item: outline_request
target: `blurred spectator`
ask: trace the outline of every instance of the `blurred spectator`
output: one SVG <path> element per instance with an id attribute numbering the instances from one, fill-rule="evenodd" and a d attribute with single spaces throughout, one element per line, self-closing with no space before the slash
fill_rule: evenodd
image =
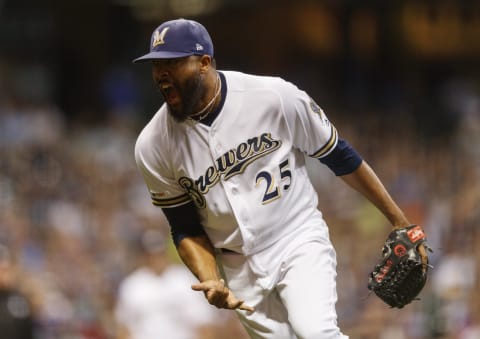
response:
<path id="1" fill-rule="evenodd" d="M 209 305 L 204 299 L 202 295 L 191 290 L 190 285 L 196 282 L 193 276 L 183 265 L 175 265 L 171 263 L 166 255 L 166 243 L 163 233 L 157 230 L 150 229 L 145 231 L 141 239 L 140 250 L 140 266 L 125 278 L 120 285 L 115 313 L 118 324 L 118 339 L 155 339 L 159 338 L 180 339 L 201 339 L 212 338 L 213 334 L 220 331 L 223 320 L 228 313 L 217 310 Z"/>
<path id="2" fill-rule="evenodd" d="M 28 296 L 23 291 L 18 288 L 19 280 L 10 252 L 6 246 L 0 244 L 0 333 L 2 338 L 15 339 L 34 339 L 34 317 L 32 311 L 32 306 Z"/>

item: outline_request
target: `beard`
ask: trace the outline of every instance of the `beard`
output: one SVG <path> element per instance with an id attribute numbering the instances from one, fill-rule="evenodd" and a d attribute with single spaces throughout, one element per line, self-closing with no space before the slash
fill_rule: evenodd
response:
<path id="1" fill-rule="evenodd" d="M 201 100 L 205 95 L 207 91 L 206 87 L 203 82 L 201 74 L 196 74 L 186 80 L 183 86 L 178 85 L 178 91 L 181 99 L 181 103 L 180 107 L 174 107 L 167 104 L 170 115 L 178 122 L 183 122 L 198 111 L 197 106 Z"/>

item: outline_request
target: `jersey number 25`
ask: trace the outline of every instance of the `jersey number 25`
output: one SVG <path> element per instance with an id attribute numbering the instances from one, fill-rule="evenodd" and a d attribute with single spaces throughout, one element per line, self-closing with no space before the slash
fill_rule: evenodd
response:
<path id="1" fill-rule="evenodd" d="M 257 174 L 255 179 L 257 188 L 259 186 L 262 180 L 266 180 L 266 188 L 262 200 L 262 204 L 266 204 L 271 202 L 281 197 L 281 191 L 278 185 L 275 184 L 275 175 L 268 171 L 262 171 Z M 280 176 L 280 181 L 288 180 L 288 182 L 282 186 L 284 191 L 288 190 L 291 184 L 292 174 L 289 168 L 289 163 L 287 159 L 279 164 Z"/>

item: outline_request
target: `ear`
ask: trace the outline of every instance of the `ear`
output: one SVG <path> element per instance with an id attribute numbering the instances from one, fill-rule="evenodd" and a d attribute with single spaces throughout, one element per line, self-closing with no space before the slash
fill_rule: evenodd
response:
<path id="1" fill-rule="evenodd" d="M 202 55 L 200 59 L 200 73 L 207 73 L 210 68 L 212 64 L 212 58 L 208 55 Z"/>

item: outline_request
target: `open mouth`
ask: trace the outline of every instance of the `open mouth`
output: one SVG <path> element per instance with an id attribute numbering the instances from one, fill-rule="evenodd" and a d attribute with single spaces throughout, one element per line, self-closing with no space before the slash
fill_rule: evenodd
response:
<path id="1" fill-rule="evenodd" d="M 179 102 L 180 98 L 179 94 L 175 87 L 174 88 L 171 84 L 167 84 L 165 83 L 160 85 L 160 88 L 163 95 L 167 104 L 172 105 L 176 104 Z"/>

